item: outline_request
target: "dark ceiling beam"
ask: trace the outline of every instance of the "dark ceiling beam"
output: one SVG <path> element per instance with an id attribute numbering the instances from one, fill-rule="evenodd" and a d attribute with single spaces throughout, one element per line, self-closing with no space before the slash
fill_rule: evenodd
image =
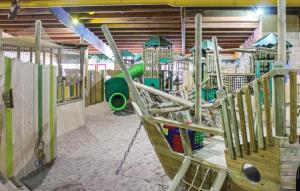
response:
<path id="1" fill-rule="evenodd" d="M 93 18 L 89 17 L 85 18 L 78 18 L 84 23 L 93 23 L 97 24 L 106 23 L 155 23 L 170 22 L 177 23 L 174 21 L 180 22 L 180 16 L 179 19 L 177 15 L 177 19 L 173 19 L 175 18 L 167 16 L 161 17 L 155 17 L 135 18 L 123 17 L 125 16 L 121 17 L 113 18 L 103 18 L 101 17 L 97 18 L 93 17 Z M 249 23 L 258 23 L 257 19 L 241 17 L 203 17 L 203 23 L 244 23 L 242 22 Z M 186 23 L 194 23 L 194 18 L 185 18 L 184 21 Z"/>
<path id="2" fill-rule="evenodd" d="M 259 27 L 259 25 L 258 23 L 248 22 L 244 22 L 242 23 L 203 23 L 202 26 L 204 28 L 225 28 L 223 29 L 230 28 L 252 28 L 254 29 Z M 173 28 L 181 30 L 180 29 L 180 24 L 107 24 L 108 28 L 163 28 L 161 27 L 168 28 Z M 92 28 L 99 28 L 99 24 L 94 24 L 88 23 L 90 24 L 86 24 L 87 27 Z M 194 28 L 194 24 L 188 23 L 187 25 L 186 23 L 186 28 Z"/>
<path id="3" fill-rule="evenodd" d="M 23 29 L 23 30 L 27 29 L 31 27 L 33 27 L 36 25 L 33 23 L 28 23 L 28 24 L 12 25 L 0 24 L 0 28 L 7 29 Z M 42 24 L 43 26 L 43 28 L 62 28 L 65 26 L 61 24 L 54 24 L 48 25 L 46 26 Z"/>
<path id="4" fill-rule="evenodd" d="M 137 33 L 139 34 L 143 33 L 152 34 L 158 34 L 162 33 L 167 34 L 178 34 L 180 33 L 180 29 L 168 29 L 170 30 L 164 29 L 153 29 L 141 28 L 139 29 L 114 29 L 110 30 L 112 34 L 118 34 L 116 33 L 124 34 L 128 33 L 130 34 Z M 203 34 L 207 34 L 212 33 L 216 34 L 220 33 L 241 34 L 247 34 L 249 37 L 249 34 L 252 34 L 254 30 L 252 29 L 244 30 L 246 31 L 238 30 L 238 31 L 232 28 L 224 29 L 220 28 L 218 31 L 214 30 L 203 30 Z M 98 34 L 101 33 L 102 33 L 99 29 L 95 28 L 93 28 L 90 30 Z M 186 30 L 186 33 L 189 34 L 194 34 L 194 31 L 190 30 Z"/>
<path id="5" fill-rule="evenodd" d="M 36 15 L 47 14 L 51 14 L 48 8 L 25 8 L 23 9 L 21 8 L 18 13 L 19 16 L 24 15 Z M 0 15 L 5 15 L 7 16 L 9 12 L 9 9 L 0 9 Z"/>
<path id="6" fill-rule="evenodd" d="M 57 22 L 57 18 L 56 18 L 51 14 L 40 14 L 38 15 L 17 15 L 17 17 L 12 21 L 10 22 L 17 21 L 30 21 L 34 20 L 32 21 L 39 20 L 56 20 Z M 7 21 L 7 15 L 0 15 L 0 20 L 3 21 Z"/>
<path id="7" fill-rule="evenodd" d="M 72 13 L 72 16 L 79 19 L 86 20 L 84 19 L 103 18 L 162 18 L 166 17 L 171 18 L 180 18 L 180 15 L 178 11 L 158 12 L 148 9 L 148 11 L 146 12 L 127 12 L 123 11 L 111 13 L 109 12 L 96 12 L 92 14 L 86 13 L 88 12 L 82 13 Z"/>

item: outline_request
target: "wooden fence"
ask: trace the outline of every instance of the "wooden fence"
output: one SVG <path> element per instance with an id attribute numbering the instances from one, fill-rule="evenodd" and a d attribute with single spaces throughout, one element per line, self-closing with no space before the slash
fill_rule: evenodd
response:
<path id="1" fill-rule="evenodd" d="M 97 70 L 90 70 L 88 74 L 88 76 L 86 86 L 86 91 L 87 93 L 85 103 L 86 101 L 86 106 L 92 105 L 98 103 L 100 103 L 104 101 L 104 85 L 105 79 L 106 73 L 105 75 L 105 70 L 95 71 Z"/>
<path id="2" fill-rule="evenodd" d="M 0 54 L 0 93 L 6 99 L 0 99 L 0 170 L 3 174 L 9 177 L 15 176 L 22 177 L 36 169 L 42 165 L 51 161 L 56 158 L 56 80 L 56 68 L 52 66 L 37 65 L 30 63 L 23 63 L 17 59 L 4 58 L 3 54 Z M 3 100 L 7 100 L 5 104 Z"/>

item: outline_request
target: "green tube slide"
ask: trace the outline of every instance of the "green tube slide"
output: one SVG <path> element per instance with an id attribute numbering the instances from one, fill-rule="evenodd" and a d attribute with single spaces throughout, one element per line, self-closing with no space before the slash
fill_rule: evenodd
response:
<path id="1" fill-rule="evenodd" d="M 106 80 L 105 85 L 105 96 L 106 100 L 109 104 L 110 108 L 114 111 L 121 111 L 125 109 L 129 98 L 129 90 L 128 86 L 124 77 L 124 73 L 122 73 L 115 76 L 110 79 Z M 137 64 L 127 70 L 133 79 L 140 76 L 143 75 L 144 71 L 144 64 Z"/>
<path id="2" fill-rule="evenodd" d="M 144 71 L 144 63 L 140 64 L 136 64 L 132 66 L 134 67 L 129 68 L 128 71 L 131 76 L 133 79 L 142 75 L 143 75 Z M 114 77 L 123 77 L 123 78 L 125 77 L 123 72 L 119 74 Z"/>

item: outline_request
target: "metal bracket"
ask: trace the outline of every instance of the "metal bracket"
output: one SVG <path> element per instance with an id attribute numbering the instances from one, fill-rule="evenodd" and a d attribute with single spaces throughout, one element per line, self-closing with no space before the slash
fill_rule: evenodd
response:
<path id="1" fill-rule="evenodd" d="M 8 108 L 12 108 L 14 107 L 13 100 L 13 91 L 11 88 L 8 92 L 4 92 L 2 95 L 2 97 L 4 101 L 5 107 Z"/>

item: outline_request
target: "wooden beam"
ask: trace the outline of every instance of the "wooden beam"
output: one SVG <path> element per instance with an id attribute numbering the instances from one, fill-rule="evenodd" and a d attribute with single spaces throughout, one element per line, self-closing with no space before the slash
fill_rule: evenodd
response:
<path id="1" fill-rule="evenodd" d="M 173 28 L 181 30 L 180 29 L 180 24 L 107 24 L 108 27 L 113 28 Z M 225 28 L 223 29 L 230 28 L 252 28 L 254 29 L 259 27 L 258 23 L 246 22 L 242 22 L 244 23 L 203 23 L 203 28 Z M 99 24 L 98 23 L 94 24 L 90 23 L 86 25 L 86 26 L 90 28 L 99 28 Z M 186 28 L 194 28 L 193 24 L 189 23 L 187 25 L 186 23 Z"/>
<path id="2" fill-rule="evenodd" d="M 88 6 L 117 5 L 168 5 L 176 7 L 176 6 L 197 7 L 197 6 L 202 7 L 247 7 L 255 5 L 260 6 L 267 6 L 262 3 L 257 4 L 257 0 L 238 1 L 234 0 L 220 1 L 203 1 L 193 0 L 187 1 L 175 0 L 171 1 L 165 0 L 153 0 L 151 1 L 131 0 L 108 1 L 90 0 L 91 1 L 81 0 L 73 1 L 67 0 L 36 0 L 32 1 L 26 1 L 22 2 L 22 7 L 65 7 Z M 9 8 L 11 4 L 11 0 L 2 0 L 0 3 L 0 8 Z M 296 7 L 300 7 L 300 2 L 297 0 L 289 0 L 287 6 Z M 268 6 L 276 6 L 276 0 L 272 0 L 268 2 Z"/>
<path id="3" fill-rule="evenodd" d="M 181 181 L 184 177 L 188 170 L 191 164 L 191 158 L 189 156 L 185 156 L 185 157 L 180 167 L 175 175 L 175 177 L 174 177 L 170 186 L 168 189 L 168 191 L 176 191 Z"/>

